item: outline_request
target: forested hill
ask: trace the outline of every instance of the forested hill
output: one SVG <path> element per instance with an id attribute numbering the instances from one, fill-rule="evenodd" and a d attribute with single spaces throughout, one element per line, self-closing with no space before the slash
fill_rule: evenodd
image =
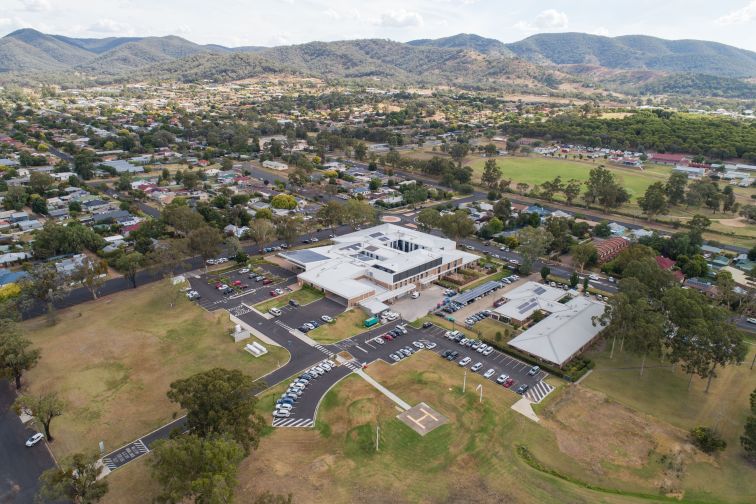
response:
<path id="1" fill-rule="evenodd" d="M 708 74 L 717 76 L 738 77 L 756 76 L 756 53 L 746 50 L 714 42 L 695 40 L 668 40 L 640 35 L 609 37 L 579 33 L 553 33 L 534 35 L 523 40 L 505 46 L 513 53 L 534 63 L 544 65 L 594 65 L 614 69 L 644 69 L 668 72 L 679 72 Z"/>

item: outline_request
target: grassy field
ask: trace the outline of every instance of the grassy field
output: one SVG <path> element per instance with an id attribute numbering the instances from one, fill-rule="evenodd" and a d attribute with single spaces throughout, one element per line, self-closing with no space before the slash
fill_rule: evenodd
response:
<path id="1" fill-rule="evenodd" d="M 324 297 L 323 293 L 309 287 L 304 287 L 287 294 L 273 298 L 271 300 L 260 303 L 254 306 L 257 310 L 263 313 L 267 313 L 273 307 L 279 308 L 288 304 L 289 300 L 294 299 L 301 305 L 305 305 L 318 300 Z"/>
<path id="2" fill-rule="evenodd" d="M 583 182 L 588 180 L 590 169 L 602 164 L 615 174 L 630 193 L 633 200 L 642 195 L 648 186 L 657 181 L 666 181 L 672 171 L 668 168 L 661 168 L 657 167 L 643 171 L 633 169 L 616 167 L 603 160 L 594 163 L 589 161 L 573 161 L 553 158 L 535 157 L 511 157 L 497 158 L 497 163 L 502 170 L 502 177 L 513 181 L 510 187 L 514 190 L 518 182 L 527 183 L 532 187 L 554 179 L 557 176 L 561 176 L 563 182 L 575 179 Z M 479 180 L 486 158 L 475 158 L 467 164 L 473 168 L 475 180 Z"/>
<path id="3" fill-rule="evenodd" d="M 308 336 L 321 343 L 334 343 L 361 333 L 369 329 L 364 326 L 365 319 L 368 318 L 362 310 L 356 308 L 347 311 L 336 317 L 334 322 L 329 324 L 324 324 L 314 330 L 309 332 Z"/>
<path id="4" fill-rule="evenodd" d="M 231 324 L 225 312 L 209 313 L 179 295 L 175 308 L 169 306 L 173 286 L 159 282 L 60 311 L 58 325 L 48 327 L 43 317 L 24 323 L 25 333 L 42 352 L 42 361 L 26 375 L 29 393 L 56 391 L 66 403 L 65 414 L 53 421 L 52 428 L 55 440 L 51 447 L 57 456 L 85 450 L 96 450 L 98 441 L 103 440 L 107 449 L 113 449 L 167 422 L 178 409 L 165 396 L 171 381 L 218 366 L 239 369 L 254 377 L 265 374 L 287 359 L 287 350 L 271 346 L 267 355 L 256 359 L 243 350 L 244 343 L 234 344 L 229 335 Z"/>
<path id="5" fill-rule="evenodd" d="M 258 449 L 241 464 L 236 492 L 237 502 L 249 502 L 260 492 L 292 493 L 295 502 L 338 504 L 356 502 L 376 503 L 497 502 L 520 503 L 605 503 L 676 502 L 672 497 L 682 497 L 681 502 L 749 502 L 756 489 L 755 471 L 736 459 L 737 447 L 717 458 L 700 454 L 686 442 L 686 428 L 644 413 L 649 404 L 639 403 L 639 411 L 624 402 L 624 396 L 607 395 L 591 386 L 558 384 L 558 389 L 536 408 L 541 421 L 538 425 L 510 409 L 518 396 L 468 372 L 467 393 L 461 392 L 462 372 L 456 364 L 443 361 L 430 352 L 421 352 L 393 367 L 381 362 L 371 365 L 368 373 L 411 405 L 423 401 L 448 418 L 449 423 L 422 437 L 395 418 L 398 412 L 393 402 L 355 375 L 349 376 L 328 392 L 321 402 L 315 430 L 293 429 L 269 430 Z M 144 458 L 110 476 L 111 492 L 104 503 L 146 502 L 154 495 L 154 484 L 149 482 Z M 551 475 L 526 463 L 517 447 L 524 446 Z M 261 398 L 258 409 L 266 415 L 279 390 L 272 390 Z M 675 403 L 667 408 L 679 407 L 682 414 L 688 414 L 690 407 Z M 483 402 L 479 402 L 476 386 L 483 385 Z M 626 377 L 623 390 L 627 391 L 635 381 Z M 378 425 L 380 429 L 378 451 L 374 450 Z M 603 370 L 598 366 L 590 381 Z M 129 494 L 123 486 L 137 489 Z"/>
<path id="6" fill-rule="evenodd" d="M 727 450 L 716 458 L 717 477 L 712 477 L 711 459 L 699 455 L 687 465 L 685 483 L 688 497 L 705 501 L 735 502 L 747 495 L 756 496 L 756 467 L 747 465 L 742 458 L 739 440 L 747 413 L 750 394 L 756 385 L 756 370 L 749 370 L 756 348 L 752 344 L 743 365 L 727 367 L 718 371 L 718 376 L 712 383 L 709 393 L 705 393 L 706 381 L 695 376 L 688 391 L 689 376 L 680 370 L 673 370 L 668 364 L 647 360 L 647 367 L 643 376 L 639 375 L 640 358 L 621 352 L 616 352 L 610 361 L 608 350 L 592 352 L 587 356 L 596 362 L 596 368 L 583 382 L 585 386 L 596 390 L 621 403 L 686 431 L 696 426 L 708 426 L 717 428 L 728 444 Z"/>

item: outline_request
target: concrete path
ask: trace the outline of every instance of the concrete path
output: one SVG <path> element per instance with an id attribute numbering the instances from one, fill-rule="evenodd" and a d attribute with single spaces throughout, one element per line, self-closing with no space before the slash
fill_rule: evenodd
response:
<path id="1" fill-rule="evenodd" d="M 404 410 L 409 410 L 411 406 L 392 392 L 371 377 L 361 369 L 356 369 L 355 373 L 360 376 Z"/>
<path id="2" fill-rule="evenodd" d="M 526 398 L 524 397 L 511 406 L 511 409 L 521 414 L 527 418 L 535 422 L 540 422 L 539 418 L 532 409 L 531 405 L 532 403 Z"/>
<path id="3" fill-rule="evenodd" d="M 230 317 L 231 321 L 239 325 L 244 329 L 248 331 L 253 335 L 263 342 L 267 344 L 280 347 L 282 346 L 252 326 L 241 319 L 231 314 Z"/>

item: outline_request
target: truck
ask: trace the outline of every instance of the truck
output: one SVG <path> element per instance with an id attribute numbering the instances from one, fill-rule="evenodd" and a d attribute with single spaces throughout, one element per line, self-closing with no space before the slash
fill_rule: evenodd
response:
<path id="1" fill-rule="evenodd" d="M 364 326 L 367 327 L 371 327 L 375 325 L 379 322 L 378 316 L 374 316 L 369 318 L 364 321 Z"/>

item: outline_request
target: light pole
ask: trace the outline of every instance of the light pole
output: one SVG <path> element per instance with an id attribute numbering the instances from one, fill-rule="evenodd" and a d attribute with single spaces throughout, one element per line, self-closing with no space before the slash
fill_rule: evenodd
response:
<path id="1" fill-rule="evenodd" d="M 466 387 L 466 370 L 464 371 L 463 382 L 463 387 L 462 392 L 465 393 Z"/>
<path id="2" fill-rule="evenodd" d="M 380 428 L 379 424 L 377 424 L 376 429 L 376 453 L 379 449 L 379 436 Z"/>
<path id="3" fill-rule="evenodd" d="M 482 404 L 483 390 L 482 384 L 480 384 L 475 388 L 480 391 L 480 395 L 479 402 L 481 402 Z"/>

